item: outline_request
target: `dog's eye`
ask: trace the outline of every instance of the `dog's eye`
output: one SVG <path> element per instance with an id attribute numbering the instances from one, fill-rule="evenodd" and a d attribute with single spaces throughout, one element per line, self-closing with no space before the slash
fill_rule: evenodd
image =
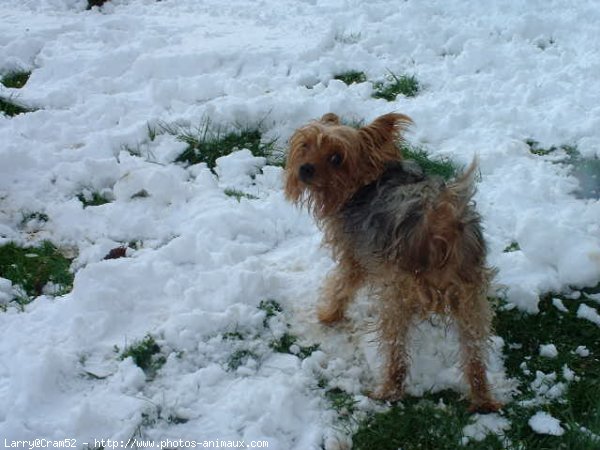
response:
<path id="1" fill-rule="evenodd" d="M 332 166 L 337 167 L 341 165 L 343 159 L 341 154 L 337 153 L 333 153 L 329 158 L 329 161 Z"/>

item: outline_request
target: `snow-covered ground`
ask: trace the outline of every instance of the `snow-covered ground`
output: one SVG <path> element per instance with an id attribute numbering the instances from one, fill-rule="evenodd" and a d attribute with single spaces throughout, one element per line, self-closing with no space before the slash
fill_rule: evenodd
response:
<path id="1" fill-rule="evenodd" d="M 446 156 L 464 165 L 479 153 L 482 175 L 476 200 L 485 222 L 491 264 L 499 268 L 498 286 L 517 307 L 535 312 L 539 293 L 597 284 L 600 277 L 600 202 L 573 196 L 578 184 L 567 166 L 530 153 L 524 141 L 530 137 L 544 146 L 572 144 L 586 157 L 600 156 L 600 5 L 595 1 L 484 1 L 230 0 L 113 0 L 99 10 L 85 11 L 85 0 L 1 0 L 0 5 L 0 74 L 19 68 L 33 71 L 27 85 L 18 91 L 0 87 L 0 96 L 12 95 L 39 110 L 11 118 L 0 116 L 0 242 L 48 239 L 77 251 L 75 289 L 63 298 L 39 297 L 21 312 L 12 307 L 0 315 L 0 437 L 7 438 L 77 439 L 78 445 L 98 439 L 185 439 L 267 440 L 271 449 L 342 449 L 348 442 L 317 385 L 323 380 L 356 396 L 362 409 L 377 407 L 362 394 L 374 386 L 379 356 L 364 316 L 369 314 L 368 298 L 361 298 L 351 311 L 354 321 L 344 328 L 325 329 L 316 322 L 314 308 L 320 283 L 332 263 L 310 216 L 284 202 L 281 185 L 282 171 L 242 150 L 218 161 L 217 177 L 203 165 L 185 167 L 171 163 L 186 146 L 167 133 L 149 141 L 147 129 L 159 123 L 199 126 L 206 117 L 216 124 L 262 125 L 281 147 L 296 127 L 331 110 L 349 119 L 370 119 L 391 111 L 404 112 L 417 123 L 406 138 L 437 156 Z M 417 332 L 409 391 L 415 394 L 447 387 L 465 391 L 456 359 L 457 344 L 450 330 L 430 328 Z M 351 69 L 364 71 L 371 80 L 383 79 L 387 71 L 414 74 L 424 88 L 416 97 L 389 102 L 371 97 L 371 83 L 347 86 L 332 76 Z M 149 334 L 155 337 L 168 360 L 152 381 L 130 359 L 120 360 L 113 346 L 121 349 Z M 321 344 L 307 359 L 270 350 L 263 335 L 282 336 L 288 322 L 300 345 Z M 509 398 L 511 386 L 502 367 L 502 339 L 493 342 L 489 373 L 499 398 Z M 82 191 L 106 193 L 114 202 L 84 209 L 77 197 Z M 132 240 L 144 243 L 127 258 L 102 260 L 109 250 Z M 37 230 L 20 226 L 24 213 L 44 212 L 50 220 Z M 280 303 L 283 313 L 267 320 L 258 303 L 269 298 Z M 253 354 L 234 370 L 226 364 L 238 344 Z M 223 193 L 230 187 L 259 198 L 237 200 Z M 234 344 L 223 335 L 236 332 L 247 338 Z M 596 311 L 582 311 L 582 316 L 597 322 Z M 532 423 L 535 430 L 549 427 L 537 417 Z M 142 156 L 132 156 L 124 147 L 141 148 Z M 514 241 L 521 250 L 503 252 Z"/>

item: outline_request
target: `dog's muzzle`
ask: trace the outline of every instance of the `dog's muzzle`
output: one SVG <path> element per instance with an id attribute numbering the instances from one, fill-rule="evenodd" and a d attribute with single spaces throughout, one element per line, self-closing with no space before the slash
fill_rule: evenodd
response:
<path id="1" fill-rule="evenodd" d="M 314 164 L 306 163 L 299 167 L 299 177 L 301 181 L 305 183 L 309 183 L 312 179 L 314 176 L 315 172 L 315 168 Z"/>

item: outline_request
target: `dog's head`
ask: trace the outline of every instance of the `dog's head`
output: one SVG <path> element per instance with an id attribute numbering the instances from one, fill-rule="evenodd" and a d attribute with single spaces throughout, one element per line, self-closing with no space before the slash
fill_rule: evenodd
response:
<path id="1" fill-rule="evenodd" d="M 304 203 L 310 208 L 317 218 L 323 218 L 337 212 L 357 190 L 377 179 L 383 171 L 387 162 L 402 159 L 396 144 L 401 138 L 401 133 L 413 122 L 406 115 L 391 113 L 378 117 L 368 126 L 357 128 L 341 125 L 338 116 L 332 113 L 327 113 L 319 121 L 312 122 L 296 131 L 291 138 L 286 167 L 286 180 L 285 193 L 287 198 L 294 203 Z"/>

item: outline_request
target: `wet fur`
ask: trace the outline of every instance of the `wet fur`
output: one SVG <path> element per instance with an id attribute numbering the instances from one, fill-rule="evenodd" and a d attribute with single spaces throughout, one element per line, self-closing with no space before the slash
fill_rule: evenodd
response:
<path id="1" fill-rule="evenodd" d="M 385 380 L 376 396 L 394 400 L 402 397 L 408 366 L 407 338 L 414 323 L 435 313 L 453 317 L 459 332 L 463 369 L 470 386 L 471 410 L 483 412 L 496 411 L 500 406 L 491 396 L 485 372 L 486 347 L 491 327 L 491 311 L 485 296 L 492 272 L 485 266 L 486 250 L 479 217 L 472 203 L 475 162 L 455 182 L 447 183 L 440 178 L 426 176 L 416 163 L 403 160 L 397 146 L 401 133 L 412 123 L 409 117 L 399 114 L 385 114 L 368 126 L 357 129 L 341 125 L 336 115 L 329 113 L 321 119 L 297 130 L 291 139 L 286 172 L 286 196 L 291 201 L 309 208 L 324 231 L 324 243 L 331 248 L 338 266 L 326 279 L 318 312 L 321 323 L 332 324 L 343 319 L 347 305 L 363 285 L 371 286 L 380 298 L 378 328 L 381 347 L 387 358 Z"/>

